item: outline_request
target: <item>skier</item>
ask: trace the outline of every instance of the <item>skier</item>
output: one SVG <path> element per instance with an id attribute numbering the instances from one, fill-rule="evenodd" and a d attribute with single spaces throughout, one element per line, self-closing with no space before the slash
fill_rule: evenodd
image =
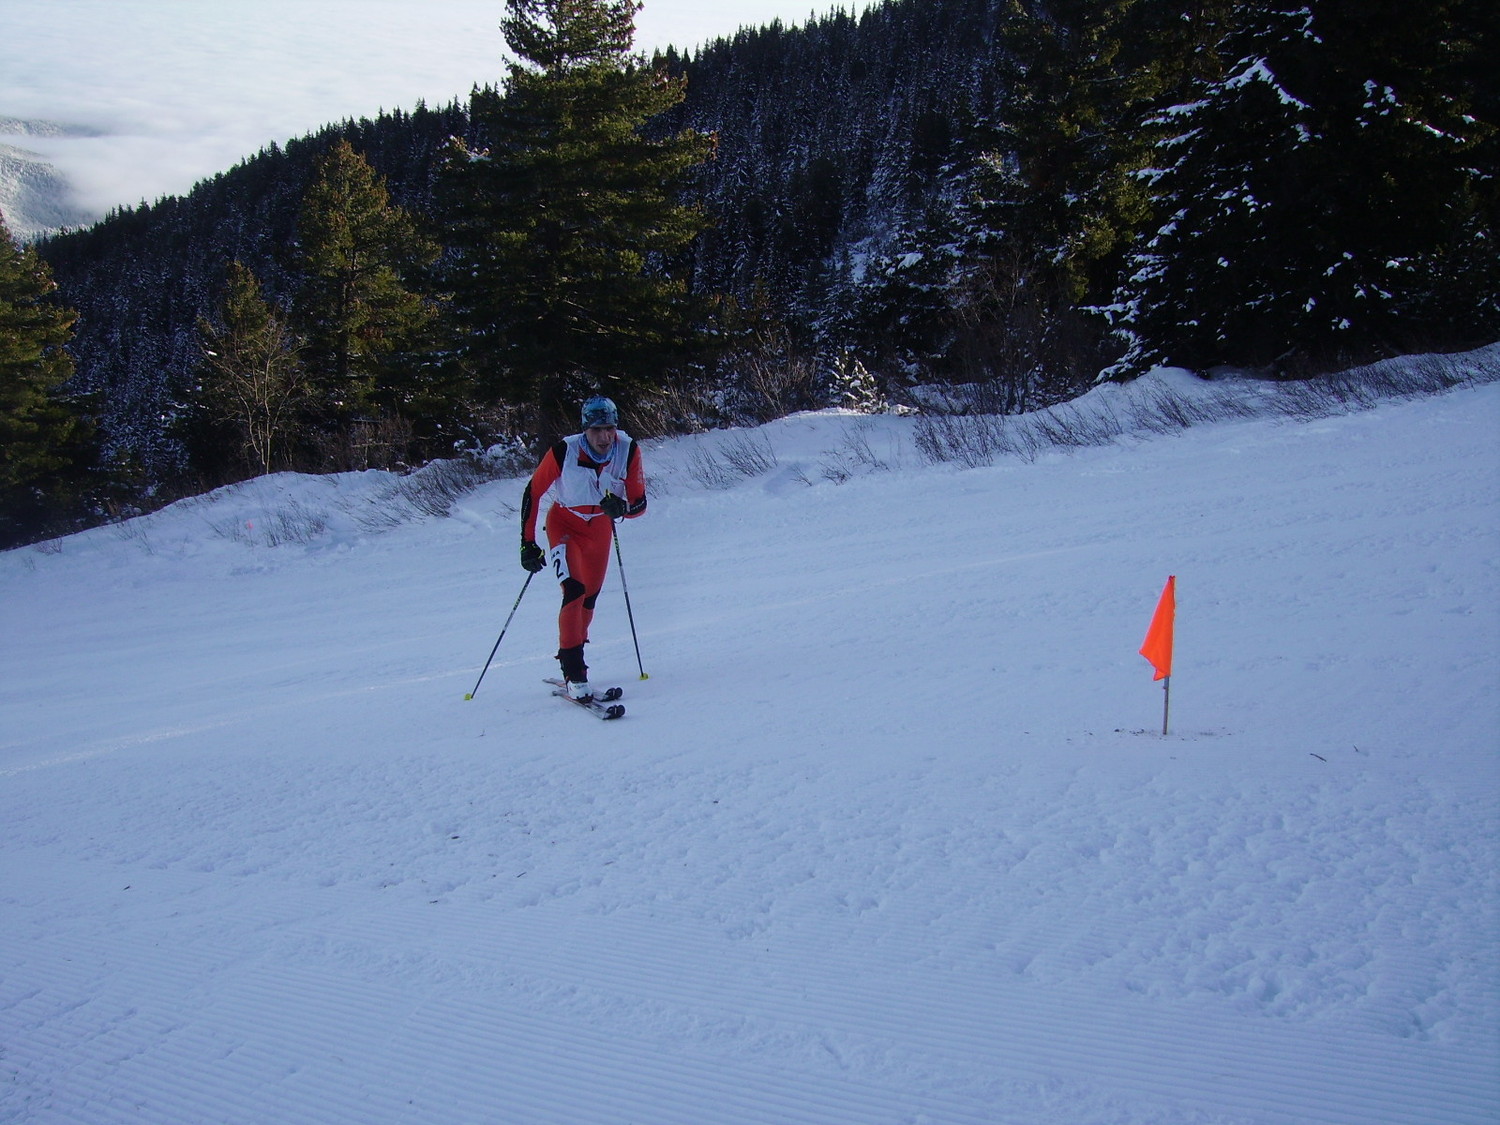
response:
<path id="1" fill-rule="evenodd" d="M 596 394 L 583 404 L 581 412 L 583 431 L 559 441 L 546 453 L 527 484 L 522 497 L 521 564 L 531 574 L 551 564 L 562 587 L 562 606 L 559 616 L 559 661 L 569 697 L 582 700 L 592 698 L 583 651 L 596 602 L 606 574 L 615 518 L 638 518 L 647 508 L 646 487 L 638 444 L 618 427 L 618 409 L 611 399 Z M 545 525 L 550 551 L 544 552 L 536 541 L 539 505 L 550 491 L 553 501 L 546 514 Z"/>

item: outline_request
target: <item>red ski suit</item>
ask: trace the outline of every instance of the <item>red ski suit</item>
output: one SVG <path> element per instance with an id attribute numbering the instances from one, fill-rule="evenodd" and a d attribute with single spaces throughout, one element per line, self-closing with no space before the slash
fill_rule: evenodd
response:
<path id="1" fill-rule="evenodd" d="M 602 461 L 589 449 L 586 434 L 576 434 L 555 444 L 542 459 L 524 490 L 522 502 L 522 540 L 535 543 L 541 503 L 550 494 L 552 502 L 544 518 L 549 547 L 565 546 L 566 575 L 557 567 L 563 598 L 559 619 L 559 649 L 568 649 L 585 644 L 597 599 L 607 571 L 613 528 L 611 519 L 603 514 L 599 503 L 607 492 L 623 498 L 627 503 L 625 518 L 637 518 L 647 507 L 645 479 L 638 445 L 625 432 L 617 430 L 615 444 Z"/>

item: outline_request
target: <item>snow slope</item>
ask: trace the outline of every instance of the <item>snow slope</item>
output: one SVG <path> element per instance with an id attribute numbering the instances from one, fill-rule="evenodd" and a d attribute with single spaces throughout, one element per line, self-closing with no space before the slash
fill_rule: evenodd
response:
<path id="1" fill-rule="evenodd" d="M 546 696 L 557 595 L 534 582 L 473 701 L 464 701 L 519 589 L 515 479 L 483 485 L 442 517 L 378 524 L 398 503 L 388 476 L 271 477 L 0 560 L 0 1121 L 34 1123 L 508 1123 L 546 1125 L 1399 1123 L 1500 1121 L 1500 1010 L 1496 952 L 1500 607 L 1500 383 L 1313 420 L 1248 419 L 963 471 L 916 457 L 913 419 L 823 413 L 649 448 L 653 507 L 619 536 L 647 680 L 639 679 L 615 568 L 589 647 L 596 679 L 623 683 L 629 715 L 602 725 Z M 1160 736 L 1161 693 L 1137 650 L 1166 575 L 1179 576 L 1172 734 Z M 776 461 L 751 477 L 707 471 L 752 442 Z"/>

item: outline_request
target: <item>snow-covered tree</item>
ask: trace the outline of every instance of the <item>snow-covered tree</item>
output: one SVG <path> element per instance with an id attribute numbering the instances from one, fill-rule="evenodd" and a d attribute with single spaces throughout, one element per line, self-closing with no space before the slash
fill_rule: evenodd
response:
<path id="1" fill-rule="evenodd" d="M 1227 0 L 1186 4 L 1173 0 L 1010 0 L 999 34 L 1008 49 L 1003 63 L 1005 103 L 991 130 L 987 155 L 974 179 L 975 230 L 966 247 L 966 262 L 953 295 L 957 321 L 953 347 L 953 367 L 964 380 L 990 383 L 999 400 L 1014 409 L 1026 409 L 1078 393 L 1118 351 L 1108 342 L 1104 324 L 1085 310 L 1112 292 L 1121 260 L 1151 216 L 1150 190 L 1135 175 L 1148 161 L 1150 132 L 1142 125 L 1148 106 L 1192 70 L 1199 45 L 1221 17 Z"/>
<path id="2" fill-rule="evenodd" d="M 1479 341 L 1500 328 L 1496 299 L 1494 123 L 1476 115 L 1470 72 L 1481 44 L 1478 5 L 1461 2 L 1424 5 L 1346 0 L 1254 0 L 1239 7 L 1236 25 L 1220 46 L 1225 75 L 1156 117 L 1165 134 L 1148 177 L 1164 210 L 1161 224 L 1136 253 L 1114 302 L 1114 314 L 1132 343 L 1123 371 L 1162 361 L 1205 370 L 1220 363 L 1302 368 L 1356 360 L 1405 347 Z M 1459 307 L 1444 311 L 1464 323 L 1433 326 L 1433 294 L 1440 286 Z"/>

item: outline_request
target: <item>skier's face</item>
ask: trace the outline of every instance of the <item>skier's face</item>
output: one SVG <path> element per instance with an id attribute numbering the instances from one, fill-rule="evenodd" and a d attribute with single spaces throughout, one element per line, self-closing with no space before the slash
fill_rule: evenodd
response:
<path id="1" fill-rule="evenodd" d="M 586 431 L 586 438 L 591 448 L 595 454 L 602 457 L 607 454 L 615 443 L 617 427 L 612 425 L 606 426 L 589 426 Z"/>

